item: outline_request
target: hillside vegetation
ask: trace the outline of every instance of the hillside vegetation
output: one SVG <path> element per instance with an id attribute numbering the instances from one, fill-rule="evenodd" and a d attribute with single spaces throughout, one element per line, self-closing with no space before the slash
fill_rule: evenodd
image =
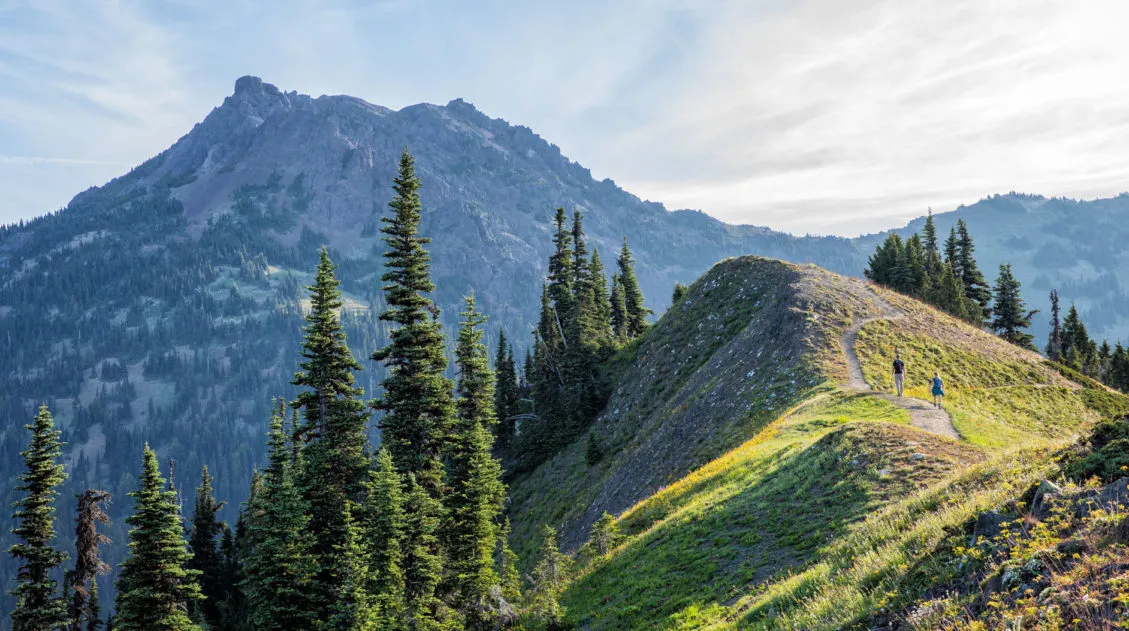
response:
<path id="1" fill-rule="evenodd" d="M 977 623 L 986 609 L 967 585 L 958 590 L 971 553 L 959 546 L 988 512 L 1011 510 L 1017 520 L 1028 519 L 1021 496 L 1044 479 L 1065 477 L 1055 455 L 1103 419 L 1129 409 L 1129 399 L 1085 380 L 1073 381 L 1041 358 L 913 300 L 809 266 L 745 256 L 721 262 L 694 284 L 645 337 L 621 356 L 615 396 L 591 431 L 609 446 L 609 456 L 596 466 L 585 465 L 582 440 L 513 485 L 515 532 L 524 548 L 536 545 L 531 533 L 547 522 L 563 530 L 565 550 L 577 550 L 594 520 L 606 511 L 614 515 L 620 539 L 606 556 L 582 550 L 574 577 L 562 597 L 569 621 L 584 629 L 723 628 L 759 629 L 944 628 Z M 906 401 L 890 395 L 889 363 L 896 347 L 910 368 L 908 397 L 927 398 L 924 381 L 936 370 L 946 379 L 946 407 L 960 441 L 916 428 Z M 865 323 L 853 344 L 872 392 L 847 387 L 848 365 L 839 342 L 850 327 Z M 977 561 L 985 576 L 1010 557 L 1004 547 L 1032 548 L 1014 538 Z M 1059 534 L 1096 528 L 1087 523 L 1054 526 Z M 1097 565 L 1112 552 L 1095 541 L 1090 547 Z M 950 583 L 955 593 L 946 601 L 935 600 Z M 1119 514 L 1115 506 L 1102 523 L 1112 523 Z"/>

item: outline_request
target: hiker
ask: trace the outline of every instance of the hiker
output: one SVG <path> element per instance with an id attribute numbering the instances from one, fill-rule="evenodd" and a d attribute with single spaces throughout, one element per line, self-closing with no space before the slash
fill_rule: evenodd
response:
<path id="1" fill-rule="evenodd" d="M 900 359 L 900 354 L 896 350 L 895 355 L 895 359 L 893 363 L 893 378 L 898 397 L 902 397 L 904 390 L 904 380 L 906 371 L 904 362 Z"/>
<path id="2" fill-rule="evenodd" d="M 936 408 L 941 408 L 941 404 L 944 396 L 943 381 L 939 376 L 938 372 L 934 372 L 932 380 L 932 394 L 934 398 L 934 403 Z"/>

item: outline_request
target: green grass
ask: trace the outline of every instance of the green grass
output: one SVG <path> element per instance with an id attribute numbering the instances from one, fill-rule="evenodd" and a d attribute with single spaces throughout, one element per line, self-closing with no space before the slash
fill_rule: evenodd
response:
<path id="1" fill-rule="evenodd" d="M 744 597 L 747 589 L 815 559 L 836 536 L 844 535 L 870 512 L 892 500 L 903 497 L 981 457 L 977 450 L 908 427 L 908 414 L 882 399 L 854 393 L 823 393 L 766 428 L 758 436 L 633 507 L 618 520 L 627 539 L 610 557 L 596 562 L 572 583 L 563 601 L 580 627 L 603 629 L 646 629 L 689 624 Z M 911 458 L 913 452 L 926 454 L 920 462 Z"/>
<path id="2" fill-rule="evenodd" d="M 882 391 L 894 390 L 888 365 L 896 348 L 908 366 L 907 395 L 931 401 L 929 380 L 937 370 L 945 382 L 945 407 L 962 437 L 974 445 L 990 448 L 1008 448 L 1023 444 L 1066 442 L 1103 416 L 1095 405 L 1111 406 L 1104 395 L 1087 394 L 1087 390 L 1066 380 L 1042 363 L 1008 356 L 993 356 L 988 352 L 975 352 L 957 344 L 947 344 L 941 339 L 899 330 L 898 322 L 878 321 L 863 327 L 855 346 L 868 383 Z M 1108 394 L 1115 399 L 1121 396 Z"/>

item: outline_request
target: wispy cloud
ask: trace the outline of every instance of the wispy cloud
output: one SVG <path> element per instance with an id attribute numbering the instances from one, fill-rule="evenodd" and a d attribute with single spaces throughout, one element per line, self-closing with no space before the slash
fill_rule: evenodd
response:
<path id="1" fill-rule="evenodd" d="M 265 12 L 259 2 L 231 0 L 222 4 L 125 0 L 110 3 L 0 2 L 0 146 L 14 158 L 0 158 L 0 184 L 26 182 L 18 207 L 0 198 L 0 221 L 42 212 L 66 201 L 58 197 L 97 183 L 111 165 L 136 164 L 172 143 L 222 99 L 237 76 L 253 72 L 289 91 L 351 94 L 392 107 L 464 97 L 492 115 L 530 126 L 602 177 L 612 177 L 631 191 L 674 207 L 700 208 L 723 219 L 806 232 L 854 233 L 882 228 L 919 214 L 928 206 L 941 210 L 995 192 L 1016 190 L 1081 197 L 1120 193 L 1129 167 L 1129 99 L 1129 49 L 1120 44 L 1129 6 L 1116 0 L 1026 0 L 925 0 L 581 1 L 570 3 L 459 2 L 444 0 L 381 2 L 281 0 Z M 66 156 L 37 162 L 17 157 Z"/>

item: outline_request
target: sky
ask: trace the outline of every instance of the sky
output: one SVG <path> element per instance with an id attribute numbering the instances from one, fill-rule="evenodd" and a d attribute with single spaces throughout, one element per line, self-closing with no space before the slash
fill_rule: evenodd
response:
<path id="1" fill-rule="evenodd" d="M 672 208 L 697 208 L 730 223 L 750 223 L 798 233 L 853 235 L 901 225 L 911 218 L 1008 191 L 1083 198 L 1111 196 L 1129 189 L 1129 46 L 1124 45 L 1129 4 L 1121 0 L 620 0 L 613 2 L 515 0 L 263 1 L 100 0 L 92 2 L 0 0 L 0 224 L 26 219 L 63 207 L 74 194 L 121 174 L 172 144 L 231 93 L 235 78 L 252 73 L 285 90 L 313 94 L 348 94 L 390 107 L 463 98 L 491 116 L 530 127 L 574 160 L 641 197 Z"/>

